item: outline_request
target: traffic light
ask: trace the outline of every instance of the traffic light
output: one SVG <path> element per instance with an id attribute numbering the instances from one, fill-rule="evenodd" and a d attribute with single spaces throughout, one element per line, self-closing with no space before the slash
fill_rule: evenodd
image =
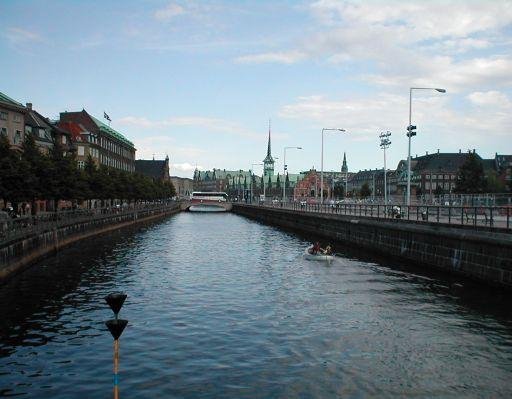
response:
<path id="1" fill-rule="evenodd" d="M 285 163 L 284 168 L 285 172 L 287 170 L 287 166 Z"/>
<path id="2" fill-rule="evenodd" d="M 407 137 L 412 137 L 416 135 L 417 134 L 416 130 L 416 126 L 412 125 L 409 125 L 407 128 Z"/>

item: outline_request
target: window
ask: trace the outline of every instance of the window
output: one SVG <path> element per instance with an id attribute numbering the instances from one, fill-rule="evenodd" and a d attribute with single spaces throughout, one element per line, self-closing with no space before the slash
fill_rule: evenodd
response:
<path id="1" fill-rule="evenodd" d="M 3 111 L 0 111 L 0 119 L 3 120 L 7 120 L 8 118 L 8 113 Z"/>
<path id="2" fill-rule="evenodd" d="M 77 151 L 78 156 L 84 156 L 85 151 L 84 150 L 84 146 L 78 146 L 77 149 L 78 153 Z"/>
<path id="3" fill-rule="evenodd" d="M 78 167 L 79 169 L 83 169 L 85 165 L 85 162 L 83 161 L 78 161 Z"/>
<path id="4" fill-rule="evenodd" d="M 21 144 L 22 139 L 21 136 L 21 132 L 20 130 L 16 130 L 14 138 L 14 144 Z"/>
<path id="5" fill-rule="evenodd" d="M 39 137 L 42 138 L 46 138 L 46 133 L 45 129 L 41 128 L 39 130 Z"/>
<path id="6" fill-rule="evenodd" d="M 3 135 L 7 136 L 7 129 L 4 127 L 3 126 L 0 130 L 0 134 Z"/>
<path id="7" fill-rule="evenodd" d="M 67 138 L 64 134 L 61 139 L 61 143 L 63 144 L 67 144 Z"/>
<path id="8" fill-rule="evenodd" d="M 20 123 L 21 121 L 21 115 L 17 114 L 14 114 L 13 121 L 14 119 L 14 122 Z"/>

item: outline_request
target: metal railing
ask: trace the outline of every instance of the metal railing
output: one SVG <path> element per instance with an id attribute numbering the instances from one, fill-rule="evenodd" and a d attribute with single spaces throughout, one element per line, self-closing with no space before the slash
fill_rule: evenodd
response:
<path id="1" fill-rule="evenodd" d="M 72 224 L 108 218 L 115 216 L 123 216 L 131 214 L 138 213 L 139 217 L 152 212 L 168 210 L 175 206 L 179 206 L 177 202 L 171 201 L 170 202 L 145 204 L 130 204 L 126 206 L 114 206 L 101 208 L 69 210 L 54 212 L 47 212 L 32 216 L 23 216 L 12 219 L 8 218 L 0 219 L 0 246 L 4 243 L 36 233 L 41 233 Z"/>
<path id="2" fill-rule="evenodd" d="M 327 214 L 366 217 L 381 219 L 398 219 L 410 221 L 430 223 L 439 223 L 451 225 L 482 227 L 489 227 L 503 230 L 507 232 L 512 232 L 512 207 L 484 206 L 449 206 L 415 205 L 408 206 L 402 205 L 345 204 L 320 204 L 296 203 L 267 202 L 253 205 L 268 207 L 288 209 L 303 212 L 309 212 Z"/>

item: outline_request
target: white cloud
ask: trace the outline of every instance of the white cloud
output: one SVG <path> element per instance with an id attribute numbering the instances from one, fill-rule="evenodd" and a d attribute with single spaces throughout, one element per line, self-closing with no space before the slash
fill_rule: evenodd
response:
<path id="1" fill-rule="evenodd" d="M 487 2 L 438 1 L 430 2 L 376 1 L 368 2 L 321 0 L 311 4 L 309 10 L 318 23 L 314 25 L 301 37 L 289 43 L 287 47 L 272 51 L 248 54 L 234 59 L 239 63 L 259 63 L 268 62 L 290 64 L 312 59 L 332 63 L 341 63 L 354 66 L 364 71 L 360 77 L 369 82 L 380 85 L 408 87 L 413 84 L 442 84 L 453 91 L 464 90 L 468 87 L 512 84 L 512 58 L 509 51 L 502 49 L 510 46 L 510 40 L 502 39 L 508 35 L 504 29 L 512 26 L 512 3 L 506 0 Z M 477 51 L 486 51 L 485 57 Z"/>
<path id="2" fill-rule="evenodd" d="M 504 93 L 497 91 L 491 90 L 493 91 L 481 92 L 473 92 L 467 96 L 470 102 L 476 106 L 489 107 L 504 108 L 508 108 L 510 113 L 512 113 L 512 103 L 510 99 Z"/>
<path id="3" fill-rule="evenodd" d="M 181 172 L 193 172 L 196 168 L 199 170 L 204 170 L 204 167 L 200 165 L 193 165 L 187 162 L 183 163 L 172 163 L 170 167 L 171 168 L 170 172 L 172 176 L 174 170 Z"/>
<path id="4" fill-rule="evenodd" d="M 156 11 L 154 14 L 155 19 L 156 19 L 160 21 L 166 21 L 183 14 L 186 12 L 184 8 L 178 4 L 170 2 L 166 7 Z"/>
<path id="5" fill-rule="evenodd" d="M 261 134 L 255 133 L 245 128 L 234 122 L 218 118 L 205 117 L 199 116 L 189 116 L 171 117 L 160 120 L 153 120 L 143 117 L 128 116 L 120 119 L 118 123 L 125 126 L 135 127 L 149 129 L 166 129 L 174 127 L 195 127 L 209 130 L 217 132 L 252 138 L 260 138 Z"/>
<path id="6" fill-rule="evenodd" d="M 271 52 L 259 54 L 249 55 L 239 57 L 234 60 L 238 63 L 246 63 L 244 64 L 253 63 L 273 63 L 292 64 L 301 60 L 302 60 L 308 57 L 304 52 L 292 50 L 293 51 L 279 52 Z"/>
<path id="7" fill-rule="evenodd" d="M 7 28 L 3 35 L 11 44 L 15 45 L 34 42 L 36 43 L 45 41 L 42 36 L 34 32 L 19 28 L 14 27 L 12 28 Z"/>

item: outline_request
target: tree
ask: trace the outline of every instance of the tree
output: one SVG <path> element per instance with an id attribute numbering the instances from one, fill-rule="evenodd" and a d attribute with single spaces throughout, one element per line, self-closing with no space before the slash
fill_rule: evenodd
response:
<path id="1" fill-rule="evenodd" d="M 500 180 L 499 179 L 496 172 L 494 171 L 489 171 L 486 181 L 486 191 L 490 193 L 502 193 L 507 191 L 506 189 L 506 185 Z"/>
<path id="2" fill-rule="evenodd" d="M 466 193 L 464 194 L 479 193 L 485 191 L 485 183 L 483 165 L 480 159 L 473 152 L 467 155 L 465 162 L 461 166 L 457 174 L 456 182 L 454 191 L 457 193 Z"/>
<path id="3" fill-rule="evenodd" d="M 336 197 L 340 198 L 345 196 L 345 188 L 342 182 L 339 182 L 335 184 L 333 192 L 335 197 Z"/>
<path id="4" fill-rule="evenodd" d="M 280 177 L 279 173 L 277 174 L 276 183 L 276 189 L 279 190 L 280 193 L 281 188 L 281 184 Z"/>
<path id="5" fill-rule="evenodd" d="M 24 183 L 22 171 L 22 163 L 18 153 L 10 148 L 10 143 L 5 135 L 0 135 L 0 196 L 4 201 L 4 203 L 11 202 L 14 209 L 16 210 L 18 202 L 24 200 Z"/>
<path id="6" fill-rule="evenodd" d="M 370 188 L 369 189 L 369 185 L 366 181 L 362 186 L 359 193 L 362 198 L 366 198 L 370 196 L 372 192 Z"/>

